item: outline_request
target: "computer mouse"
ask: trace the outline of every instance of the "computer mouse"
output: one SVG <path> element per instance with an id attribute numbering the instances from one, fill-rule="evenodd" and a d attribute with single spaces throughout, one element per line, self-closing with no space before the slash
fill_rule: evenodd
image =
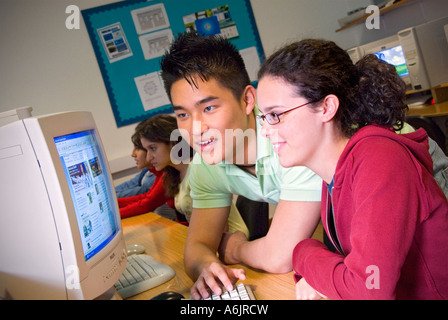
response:
<path id="1" fill-rule="evenodd" d="M 167 291 L 169 292 L 164 292 L 152 298 L 151 300 L 180 300 L 185 299 L 183 295 L 179 293 L 171 291 Z"/>
<path id="2" fill-rule="evenodd" d="M 145 252 L 145 247 L 141 245 L 137 244 L 131 244 L 126 247 L 127 253 L 128 256 L 134 254 L 141 254 Z"/>

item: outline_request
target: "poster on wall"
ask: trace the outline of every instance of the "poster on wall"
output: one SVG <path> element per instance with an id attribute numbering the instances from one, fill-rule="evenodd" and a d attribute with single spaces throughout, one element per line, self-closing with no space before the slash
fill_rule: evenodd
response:
<path id="1" fill-rule="evenodd" d="M 134 10 L 131 11 L 131 13 L 138 35 L 145 33 L 167 28 L 170 26 L 168 17 L 163 2 L 158 4 L 149 6 Z"/>
<path id="2" fill-rule="evenodd" d="M 173 34 L 171 29 L 163 30 L 147 34 L 140 36 L 139 38 L 141 46 L 145 59 L 148 60 L 163 56 L 164 53 L 169 50 L 169 47 L 173 40 L 174 39 Z"/>
<path id="3" fill-rule="evenodd" d="M 107 55 L 110 63 L 112 63 L 128 57 L 132 56 L 132 51 L 130 48 L 120 23 L 115 23 L 115 24 L 98 29 L 97 31 L 100 37 L 103 48 Z"/>
<path id="4" fill-rule="evenodd" d="M 161 107 L 170 103 L 169 99 L 165 90 L 164 89 L 160 74 L 159 72 L 153 72 L 153 73 L 140 76 L 134 79 L 139 93 L 140 98 L 142 102 L 144 110 L 147 111 Z"/>
<path id="5" fill-rule="evenodd" d="M 226 5 L 206 10 L 197 12 L 187 15 L 183 17 L 184 24 L 187 31 L 197 31 L 199 34 L 207 36 L 219 34 L 228 39 L 235 38 L 239 36 L 238 31 L 236 24 L 232 19 L 230 13 L 229 7 L 230 6 Z"/>
<path id="6" fill-rule="evenodd" d="M 256 75 L 261 63 L 264 59 L 264 53 L 249 0 L 197 0 L 193 1 L 175 0 L 126 0 L 88 9 L 82 10 L 82 14 L 102 75 L 116 123 L 118 127 L 134 124 L 159 113 L 172 113 L 172 107 L 160 76 L 160 61 L 174 39 L 180 33 L 193 30 L 205 36 L 220 35 L 226 38 L 240 50 L 252 81 L 256 85 Z"/>

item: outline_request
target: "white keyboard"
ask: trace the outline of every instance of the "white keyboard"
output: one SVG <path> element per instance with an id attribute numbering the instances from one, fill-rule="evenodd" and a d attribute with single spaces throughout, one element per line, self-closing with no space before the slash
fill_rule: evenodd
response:
<path id="1" fill-rule="evenodd" d="M 126 267 L 118 282 L 114 285 L 119 294 L 124 299 L 160 285 L 174 277 L 175 273 L 173 269 L 167 265 L 156 261 L 155 259 L 148 255 L 144 254 L 139 254 L 135 255 L 131 255 L 127 257 L 127 263 Z"/>
<path id="2" fill-rule="evenodd" d="M 243 284 L 244 283 L 238 283 L 232 291 L 226 291 L 219 295 L 212 294 L 209 298 L 202 300 L 256 300 L 256 299 L 250 287 Z"/>

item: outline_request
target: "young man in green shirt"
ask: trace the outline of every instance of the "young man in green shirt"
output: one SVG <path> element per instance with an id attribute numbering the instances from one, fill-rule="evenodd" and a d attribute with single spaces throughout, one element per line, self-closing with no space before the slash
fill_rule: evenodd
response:
<path id="1" fill-rule="evenodd" d="M 256 95 L 239 52 L 226 40 L 219 37 L 205 37 L 192 33 L 180 34 L 161 61 L 163 80 L 183 136 L 197 152 L 191 165 L 189 180 L 193 202 L 193 210 L 185 250 L 185 270 L 195 282 L 191 290 L 193 298 L 208 297 L 211 291 L 221 295 L 221 285 L 230 290 L 234 282 L 245 279 L 244 270 L 228 268 L 224 263 L 231 264 L 242 263 L 255 268 L 275 273 L 284 273 L 292 270 L 291 256 L 294 246 L 300 241 L 311 236 L 320 218 L 321 179 L 306 167 L 283 168 L 279 163 L 278 157 L 268 139 L 263 137 L 255 116 Z M 241 233 L 226 234 L 225 229 L 233 194 L 242 195 L 249 199 L 277 204 L 273 220 L 267 235 L 251 242 Z"/>

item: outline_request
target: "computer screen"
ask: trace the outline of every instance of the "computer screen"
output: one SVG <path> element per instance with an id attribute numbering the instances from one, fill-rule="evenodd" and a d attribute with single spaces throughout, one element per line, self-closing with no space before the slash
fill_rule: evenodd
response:
<path id="1" fill-rule="evenodd" d="M 399 45 L 394 47 L 385 49 L 381 51 L 375 53 L 375 54 L 378 58 L 379 59 L 384 61 L 395 66 L 395 68 L 397 72 L 400 77 L 406 76 L 410 75 L 407 67 L 406 60 L 404 55 L 403 50 L 401 45 Z"/>
<path id="2" fill-rule="evenodd" d="M 78 223 L 85 260 L 87 261 L 104 247 L 114 236 L 119 230 L 112 211 L 114 198 L 107 186 L 110 182 L 107 176 L 104 172 L 105 164 L 94 130 L 89 130 L 56 137 L 55 136 L 54 140 L 68 183 Z"/>
<path id="3" fill-rule="evenodd" d="M 106 154 L 92 114 L 84 111 L 73 111 L 25 118 L 0 126 L 0 299 L 91 299 L 109 296 L 126 266 L 127 257 L 118 205 Z"/>
<path id="4" fill-rule="evenodd" d="M 362 57 L 368 54 L 375 54 L 380 59 L 394 66 L 398 74 L 410 90 L 411 83 L 410 74 L 408 67 L 405 54 L 397 35 L 393 35 L 388 37 L 364 44 L 360 46 L 348 49 L 347 52 L 354 63 L 358 62 Z"/>

